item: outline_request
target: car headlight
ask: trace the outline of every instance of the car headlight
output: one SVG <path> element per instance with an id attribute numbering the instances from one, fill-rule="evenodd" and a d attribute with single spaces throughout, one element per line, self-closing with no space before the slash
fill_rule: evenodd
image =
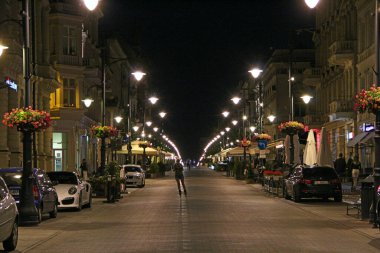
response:
<path id="1" fill-rule="evenodd" d="M 71 187 L 68 191 L 68 192 L 70 195 L 74 195 L 77 191 L 77 188 L 73 186 L 74 187 Z"/>

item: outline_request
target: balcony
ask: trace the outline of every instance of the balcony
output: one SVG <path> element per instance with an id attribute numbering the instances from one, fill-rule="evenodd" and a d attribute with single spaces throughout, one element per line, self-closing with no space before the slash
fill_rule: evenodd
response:
<path id="1" fill-rule="evenodd" d="M 349 62 L 352 62 L 354 58 L 355 52 L 356 41 L 336 41 L 330 45 L 329 50 L 329 58 L 328 60 L 330 65 L 339 65 L 343 66 Z"/>
<path id="2" fill-rule="evenodd" d="M 334 120 L 347 118 L 351 119 L 355 116 L 353 108 L 354 103 L 353 103 L 352 99 L 346 100 L 341 99 L 343 100 L 338 100 L 332 101 L 329 105 L 329 121 L 334 121 Z"/>
<path id="3" fill-rule="evenodd" d="M 315 87 L 319 86 L 321 82 L 320 79 L 321 75 L 321 71 L 320 68 L 307 68 L 303 73 L 304 78 L 303 79 L 303 83 L 307 86 L 311 86 Z"/>
<path id="4" fill-rule="evenodd" d="M 324 116 L 319 114 L 318 115 L 312 114 L 308 114 L 303 117 L 303 122 L 310 128 L 320 128 L 324 123 L 328 121 L 327 117 Z"/>

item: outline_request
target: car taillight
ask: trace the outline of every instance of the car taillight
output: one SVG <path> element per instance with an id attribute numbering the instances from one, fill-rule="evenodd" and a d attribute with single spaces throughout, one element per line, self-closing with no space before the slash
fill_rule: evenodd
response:
<path id="1" fill-rule="evenodd" d="M 33 187 L 33 195 L 35 200 L 38 200 L 39 198 L 39 193 L 38 188 L 35 184 Z"/>

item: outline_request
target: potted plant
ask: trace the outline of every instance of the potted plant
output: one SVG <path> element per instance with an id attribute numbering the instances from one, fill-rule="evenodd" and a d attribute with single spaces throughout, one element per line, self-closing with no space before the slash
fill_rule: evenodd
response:
<path id="1" fill-rule="evenodd" d="M 118 134 L 118 130 L 115 128 L 111 126 L 97 126 L 97 125 L 91 127 L 91 133 L 95 136 L 99 138 L 101 138 L 116 137 Z"/>
<path id="2" fill-rule="evenodd" d="M 24 132 L 28 131 L 32 132 L 46 129 L 51 126 L 51 121 L 50 114 L 45 111 L 39 110 L 35 110 L 31 106 L 27 107 L 17 108 L 11 110 L 11 112 L 4 113 L 2 123 L 7 126 L 12 128 L 16 127 L 18 131 Z"/>
<path id="3" fill-rule="evenodd" d="M 305 127 L 306 126 L 302 123 L 297 121 L 286 121 L 288 122 L 284 122 L 279 125 L 278 128 L 280 132 L 290 135 L 294 135 L 300 132 L 304 131 Z"/>
<path id="4" fill-rule="evenodd" d="M 372 113 L 376 113 L 380 108 L 380 87 L 376 87 L 375 85 L 372 85 L 369 90 L 366 90 L 362 89 L 359 93 L 355 95 L 354 100 L 354 110 L 360 113 L 364 113 L 367 112 Z"/>

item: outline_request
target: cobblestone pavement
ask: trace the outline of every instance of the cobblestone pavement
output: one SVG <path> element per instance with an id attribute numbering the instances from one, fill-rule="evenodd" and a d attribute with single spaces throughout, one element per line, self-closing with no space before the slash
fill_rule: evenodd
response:
<path id="1" fill-rule="evenodd" d="M 114 204 L 103 203 L 103 199 L 95 199 L 92 209 L 84 209 L 80 212 L 72 211 L 59 212 L 57 219 L 47 219 L 38 226 L 21 227 L 19 244 L 16 252 L 147 252 L 346 252 L 380 252 L 380 231 L 372 228 L 368 223 L 346 215 L 344 204 L 311 200 L 297 203 L 266 194 L 259 185 L 249 184 L 229 178 L 204 168 L 193 168 L 186 178 L 188 189 L 188 197 L 179 197 L 173 177 L 169 176 L 162 179 L 149 179 L 145 188 L 135 190 Z"/>

